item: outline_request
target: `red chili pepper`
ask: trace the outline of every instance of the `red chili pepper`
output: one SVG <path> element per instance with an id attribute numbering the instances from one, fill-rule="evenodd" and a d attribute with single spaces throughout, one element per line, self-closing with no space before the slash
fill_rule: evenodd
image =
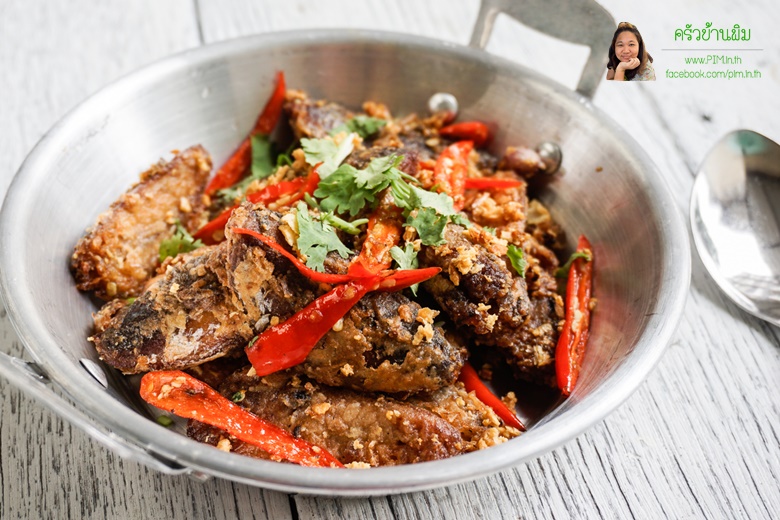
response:
<path id="1" fill-rule="evenodd" d="M 592 285 L 593 259 L 591 246 L 584 235 L 579 237 L 577 252 L 582 252 L 590 255 L 590 260 L 580 257 L 575 259 L 570 268 L 567 281 L 564 325 L 556 347 L 555 356 L 556 379 L 561 392 L 566 396 L 570 395 L 577 381 L 584 355 L 589 332 L 590 316 L 590 304 Z"/>
<path id="2" fill-rule="evenodd" d="M 361 251 L 351 264 L 349 270 L 349 274 L 365 276 L 365 272 L 375 274 L 390 267 L 392 260 L 390 249 L 399 243 L 403 231 L 400 219 L 403 210 L 395 206 L 381 204 L 369 218 L 366 237 L 363 243 Z"/>
<path id="3" fill-rule="evenodd" d="M 499 178 L 467 178 L 465 181 L 465 189 L 475 189 L 479 190 L 490 189 L 505 189 L 518 187 L 524 185 L 523 181 L 515 179 Z"/>
<path id="4" fill-rule="evenodd" d="M 295 193 L 292 197 L 287 200 L 284 205 L 289 205 L 303 198 L 305 193 L 312 195 L 316 189 L 320 179 L 316 169 L 318 165 L 305 177 L 300 177 L 290 181 L 282 181 L 264 188 L 247 196 L 247 200 L 253 203 L 269 204 L 288 194 Z M 207 245 L 212 245 L 220 242 L 222 238 L 218 240 L 214 236 L 217 231 L 223 231 L 233 211 L 239 205 L 235 205 L 221 212 L 216 218 L 209 222 L 196 232 L 193 237 L 201 240 Z"/>
<path id="5" fill-rule="evenodd" d="M 475 370 L 468 362 L 462 367 L 459 379 L 464 385 L 465 389 L 469 392 L 473 391 L 478 399 L 487 406 L 491 407 L 494 411 L 504 422 L 504 423 L 521 431 L 527 430 L 514 413 L 494 394 L 487 387 L 479 377 Z"/>
<path id="6" fill-rule="evenodd" d="M 306 177 L 300 177 L 290 181 L 282 181 L 268 186 L 256 192 L 247 195 L 247 200 L 253 203 L 260 203 L 267 204 L 279 199 L 283 196 L 289 194 L 299 191 L 306 181 Z"/>
<path id="7" fill-rule="evenodd" d="M 380 280 L 379 276 L 360 278 L 338 286 L 314 301 L 285 321 L 277 325 L 270 327 L 260 334 L 245 350 L 249 360 L 259 376 L 267 375 L 302 363 L 320 339 L 368 292 L 376 288 Z"/>
<path id="8" fill-rule="evenodd" d="M 240 180 L 248 170 L 252 162 L 251 135 L 270 135 L 280 118 L 286 89 L 284 75 L 281 71 L 277 73 L 275 89 L 258 118 L 250 135 L 242 141 L 236 150 L 222 166 L 208 184 L 205 190 L 206 195 L 210 195 L 218 190 L 232 186 Z"/>
<path id="9" fill-rule="evenodd" d="M 200 239 L 205 245 L 212 245 L 221 241 L 225 237 L 215 238 L 215 234 L 219 231 L 223 231 L 226 224 L 231 216 L 233 211 L 238 206 L 234 206 L 225 210 L 212 220 L 210 221 L 193 234 L 194 239 Z"/>
<path id="10" fill-rule="evenodd" d="M 157 371 L 145 374 L 141 380 L 140 395 L 148 403 L 182 417 L 199 421 L 224 430 L 242 441 L 253 445 L 275 456 L 304 466 L 321 467 L 344 467 L 339 461 L 326 450 L 295 437 L 281 428 L 260 418 L 232 402 L 201 381 L 181 371 Z"/>
<path id="11" fill-rule="evenodd" d="M 453 140 L 468 140 L 472 141 L 476 147 L 481 147 L 488 142 L 490 135 L 488 127 L 484 123 L 475 121 L 457 123 L 442 127 L 439 131 L 440 135 Z"/>
<path id="12" fill-rule="evenodd" d="M 258 232 L 244 228 L 231 228 L 234 233 L 242 234 L 251 236 L 259 240 L 284 256 L 293 263 L 296 268 L 306 277 L 316 282 L 329 284 L 344 283 L 355 279 L 355 276 L 347 274 L 343 275 L 326 273 L 319 272 L 309 268 L 294 255 L 288 251 L 281 245 L 271 238 Z"/>
<path id="13" fill-rule="evenodd" d="M 395 292 L 406 288 L 429 279 L 441 272 L 441 268 L 437 267 L 430 267 L 428 268 L 388 271 L 381 273 L 382 279 L 377 290 L 385 292 Z"/>
<path id="14" fill-rule="evenodd" d="M 469 155 L 473 149 L 473 143 L 470 141 L 460 141 L 451 145 L 444 149 L 437 159 L 434 169 L 434 185 L 438 187 L 438 191 L 448 193 L 453 199 L 454 210 L 458 211 L 463 208 L 465 201 L 464 193 L 469 164 L 468 159 Z"/>
<path id="15" fill-rule="evenodd" d="M 308 175 L 305 182 L 294 196 L 286 201 L 284 205 L 288 206 L 304 198 L 305 194 L 312 196 L 314 192 L 317 188 L 320 180 L 317 170 L 319 163 Z"/>

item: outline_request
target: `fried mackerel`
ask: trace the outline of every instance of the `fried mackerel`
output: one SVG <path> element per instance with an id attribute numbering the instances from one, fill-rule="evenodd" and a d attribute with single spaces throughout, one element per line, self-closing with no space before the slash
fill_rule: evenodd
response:
<path id="1" fill-rule="evenodd" d="M 397 465 L 441 459 L 503 442 L 519 434 L 518 430 L 503 426 L 491 410 L 461 389 L 450 386 L 434 394 L 403 401 L 388 396 L 328 387 L 297 374 L 295 369 L 258 378 L 248 366 L 229 376 L 218 389 L 222 394 L 253 413 L 277 425 L 298 437 L 326 449 L 344 464 L 354 467 Z M 265 451 L 242 442 L 219 429 L 191 420 L 187 432 L 190 437 L 228 451 L 260 458 L 271 458 Z"/>
<path id="2" fill-rule="evenodd" d="M 466 350 L 452 337 L 446 337 L 442 328 L 433 324 L 438 312 L 422 306 L 399 292 L 392 293 L 372 292 L 363 297 L 317 344 L 302 365 L 302 370 L 310 377 L 322 383 L 334 386 L 344 386 L 359 390 L 404 393 L 435 390 L 455 381 L 466 358 Z M 252 229 L 285 244 L 288 237 L 294 237 L 292 213 L 281 214 L 262 207 L 245 204 L 235 211 L 228 224 L 226 234 L 230 245 L 229 284 L 246 309 L 250 321 L 264 324 L 282 322 L 293 314 L 275 311 L 264 306 L 264 288 L 257 266 L 265 257 L 279 263 L 274 276 L 300 278 L 300 284 L 314 285 L 300 275 L 285 258 L 253 238 L 231 232 L 236 227 Z M 326 262 L 326 268 L 335 273 L 345 273 L 349 263 L 333 252 Z M 318 293 L 308 292 L 295 306 L 295 312 L 324 292 L 317 284 Z M 293 295 L 290 301 L 299 301 Z"/>
<path id="3" fill-rule="evenodd" d="M 559 263 L 554 253 L 538 241 L 537 237 L 553 241 L 557 230 L 541 215 L 536 215 L 537 220 L 528 231 L 526 227 L 528 204 L 524 185 L 518 188 L 467 196 L 466 210 L 470 220 L 481 226 L 495 227 L 495 235 L 477 226 L 467 229 L 450 224 L 445 232 L 446 245 L 421 248 L 421 265 L 442 267 L 442 273 L 424 284 L 425 290 L 431 294 L 444 311 L 476 344 L 497 347 L 520 378 L 553 385 L 555 348 L 557 343 L 559 325 L 563 317 L 562 299 L 557 293 L 557 283 L 553 274 Z M 507 242 L 521 247 L 527 266 L 525 276 L 518 275 L 506 260 Z M 539 203 L 533 203 L 536 214 L 544 211 Z M 509 172 L 498 172 L 497 177 L 510 177 Z"/>
<path id="4" fill-rule="evenodd" d="M 178 154 L 169 162 L 161 161 L 142 174 L 139 182 L 112 204 L 108 210 L 99 216 L 96 223 L 79 241 L 71 258 L 71 268 L 80 291 L 93 291 L 100 299 L 126 298 L 139 295 L 157 267 L 160 243 L 173 235 L 174 224 L 178 219 L 190 232 L 198 228 L 203 208 L 203 190 L 211 168 L 211 158 L 201 146 L 194 146 Z"/>
<path id="5" fill-rule="evenodd" d="M 179 255 L 168 264 L 164 274 L 154 279 L 147 290 L 132 303 L 117 299 L 103 306 L 94 317 L 96 333 L 90 338 L 103 361 L 127 374 L 156 370 L 185 368 L 232 353 L 240 353 L 254 332 L 247 322 L 241 308 L 236 306 L 231 293 L 220 280 L 219 271 L 225 277 L 223 262 L 227 245 L 223 244 L 218 246 L 204 247 L 187 254 Z"/>
<path id="6" fill-rule="evenodd" d="M 153 370 L 185 368 L 222 356 L 240 352 L 254 336 L 270 326 L 284 321 L 325 291 L 301 275 L 285 257 L 252 238 L 232 232 L 233 227 L 251 228 L 283 243 L 285 238 L 280 229 L 282 214 L 246 203 L 235 210 L 226 230 L 227 240 L 218 246 L 200 249 L 186 255 L 179 255 L 139 298 L 129 305 L 119 300 L 108 304 L 95 315 L 96 333 L 92 338 L 102 359 L 127 374 Z M 359 390 L 410 393 L 435 390 L 454 382 L 465 360 L 465 350 L 433 323 L 437 312 L 422 306 L 399 293 L 377 293 L 367 294 L 314 348 L 301 368 L 307 375 L 325 384 L 350 387 Z"/>

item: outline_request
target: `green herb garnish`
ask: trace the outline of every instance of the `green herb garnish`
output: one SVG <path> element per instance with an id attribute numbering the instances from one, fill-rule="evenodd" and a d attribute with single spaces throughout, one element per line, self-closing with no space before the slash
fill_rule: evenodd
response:
<path id="1" fill-rule="evenodd" d="M 306 266 L 321 272 L 325 272 L 324 261 L 329 252 L 336 251 L 343 258 L 347 258 L 352 251 L 342 243 L 331 224 L 317 219 L 309 213 L 306 203 L 300 201 L 296 207 L 299 236 L 297 242 L 298 249 L 306 258 Z"/>
<path id="2" fill-rule="evenodd" d="M 161 425 L 167 428 L 171 426 L 175 423 L 174 422 L 169 416 L 161 415 L 156 418 L 156 422 Z"/>
<path id="3" fill-rule="evenodd" d="M 301 138 L 301 145 L 304 151 L 306 162 L 313 166 L 322 163 L 317 170 L 321 179 L 325 179 L 338 169 L 340 165 L 352 151 L 354 147 L 352 134 L 346 136 L 342 142 L 338 144 L 332 139 L 313 139 Z"/>
<path id="4" fill-rule="evenodd" d="M 390 250 L 390 255 L 396 263 L 399 269 L 405 270 L 418 268 L 419 264 L 417 256 L 417 252 L 412 243 L 406 243 L 404 250 L 397 246 L 392 247 Z M 415 284 L 409 287 L 415 296 L 417 295 L 417 291 L 419 284 Z"/>
<path id="5" fill-rule="evenodd" d="M 507 255 L 512 265 L 515 270 L 521 277 L 525 277 L 527 266 L 527 262 L 525 258 L 523 249 L 514 245 L 515 244 L 509 244 L 507 249 Z"/>
<path id="6" fill-rule="evenodd" d="M 328 133 L 331 135 L 335 135 L 342 132 L 355 132 L 363 138 L 369 137 L 379 131 L 382 127 L 386 125 L 387 121 L 382 119 L 376 118 L 361 114 L 354 117 L 345 123 L 335 128 Z"/>
<path id="7" fill-rule="evenodd" d="M 573 253 L 569 258 L 566 263 L 555 271 L 555 277 L 562 278 L 567 276 L 573 262 L 578 258 L 583 258 L 586 262 L 590 262 L 592 258 L 591 252 L 588 250 Z"/>
<path id="8" fill-rule="evenodd" d="M 250 181 L 263 179 L 271 175 L 275 170 L 275 161 L 272 160 L 272 146 L 267 136 L 261 135 L 251 135 L 252 163 Z"/>
<path id="9" fill-rule="evenodd" d="M 242 402 L 245 398 L 245 392 L 242 390 L 240 390 L 236 392 L 231 396 L 231 401 L 235 403 Z"/>
<path id="10" fill-rule="evenodd" d="M 174 257 L 181 253 L 190 252 L 204 245 L 201 240 L 194 239 L 181 224 L 181 222 L 177 220 L 175 224 L 177 229 L 171 238 L 163 240 L 160 244 L 159 249 L 159 258 L 160 262 L 164 261 L 167 257 Z"/>

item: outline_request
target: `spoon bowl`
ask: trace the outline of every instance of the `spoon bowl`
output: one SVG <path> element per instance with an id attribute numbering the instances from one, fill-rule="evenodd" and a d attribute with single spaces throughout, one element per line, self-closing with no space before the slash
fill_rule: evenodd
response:
<path id="1" fill-rule="evenodd" d="M 691 227 L 695 246 L 704 265 L 718 286 L 741 308 L 759 318 L 780 327 L 780 145 L 764 136 L 750 130 L 737 130 L 727 135 L 716 144 L 701 164 L 692 192 L 690 208 Z"/>

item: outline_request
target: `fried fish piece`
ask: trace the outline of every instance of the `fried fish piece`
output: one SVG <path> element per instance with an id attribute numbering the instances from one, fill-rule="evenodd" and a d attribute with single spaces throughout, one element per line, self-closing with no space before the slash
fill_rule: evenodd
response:
<path id="1" fill-rule="evenodd" d="M 373 292 L 366 295 L 346 314 L 342 320 L 319 341 L 301 366 L 306 374 L 319 382 L 335 386 L 347 386 L 357 390 L 408 393 L 436 390 L 455 381 L 465 360 L 466 350 L 452 337 L 445 337 L 443 329 L 433 323 L 438 313 L 411 300 L 401 292 L 391 293 Z M 253 238 L 235 233 L 231 229 L 238 227 L 251 229 L 275 239 L 278 243 L 285 244 L 285 234 L 280 231 L 283 220 L 290 221 L 281 214 L 257 205 L 245 204 L 235 210 L 227 226 L 226 235 L 230 244 L 229 284 L 247 310 L 249 319 L 261 323 L 282 322 L 325 291 L 312 292 L 312 287 L 318 287 L 303 278 L 288 260 Z M 265 304 L 269 284 L 283 285 L 289 308 L 272 308 Z M 332 253 L 326 261 L 326 267 L 333 272 L 345 273 L 349 262 Z M 277 263 L 273 273 L 262 265 L 270 260 Z"/>
<path id="2" fill-rule="evenodd" d="M 204 208 L 202 193 L 211 168 L 211 156 L 200 146 L 194 146 L 178 154 L 169 162 L 161 161 L 142 174 L 139 182 L 125 193 L 98 217 L 97 221 L 78 242 L 71 258 L 71 268 L 79 290 L 92 291 L 101 299 L 126 298 L 139 295 L 157 267 L 160 243 L 173 235 L 175 221 L 179 220 L 190 232 L 197 228 Z"/>
<path id="3" fill-rule="evenodd" d="M 127 374 L 166 369 L 182 369 L 238 351 L 252 338 L 253 331 L 241 306 L 236 304 L 230 291 L 223 285 L 217 272 L 223 269 L 225 245 L 201 248 L 191 253 L 177 256 L 167 267 L 165 273 L 153 280 L 148 289 L 130 305 L 124 300 L 115 300 L 105 305 L 94 317 L 96 332 L 90 338 L 103 361 Z"/>

